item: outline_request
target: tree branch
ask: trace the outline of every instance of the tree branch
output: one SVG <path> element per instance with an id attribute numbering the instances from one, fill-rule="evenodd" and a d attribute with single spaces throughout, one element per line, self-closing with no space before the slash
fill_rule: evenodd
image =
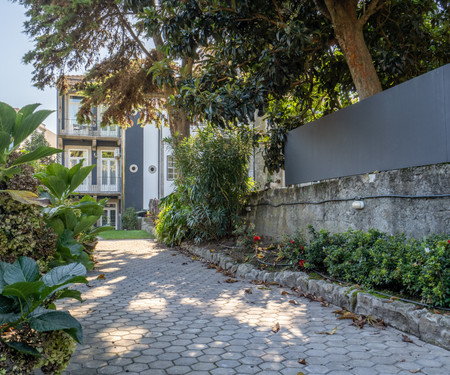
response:
<path id="1" fill-rule="evenodd" d="M 127 30 L 131 35 L 134 41 L 138 44 L 142 51 L 146 54 L 148 58 L 152 59 L 152 57 L 150 53 L 145 47 L 142 42 L 137 36 L 132 28 L 124 17 L 122 13 L 117 4 L 114 4 L 115 9 L 116 7 L 117 15 L 121 23 Z"/>
<path id="2" fill-rule="evenodd" d="M 359 19 L 359 22 L 361 26 L 363 26 L 373 14 L 380 10 L 384 5 L 384 3 L 379 4 L 379 0 L 373 0 L 367 8 L 367 9 L 364 7 L 363 13 Z"/>
<path id="3" fill-rule="evenodd" d="M 272 0 L 273 3 L 275 7 L 278 14 L 278 15 L 280 22 L 281 23 L 285 24 L 284 23 L 281 13 L 280 9 L 276 0 Z"/>

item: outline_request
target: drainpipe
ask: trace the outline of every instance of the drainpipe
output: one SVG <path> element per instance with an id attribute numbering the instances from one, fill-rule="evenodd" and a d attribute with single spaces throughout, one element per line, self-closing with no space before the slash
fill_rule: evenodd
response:
<path id="1" fill-rule="evenodd" d="M 159 126 L 158 129 L 158 160 L 157 167 L 158 165 L 157 176 L 157 195 L 158 203 L 161 197 L 160 189 L 161 177 L 161 169 L 162 171 L 161 164 L 161 154 L 160 156 L 161 148 L 161 130 Z"/>
<path id="2" fill-rule="evenodd" d="M 125 129 L 121 129 L 121 156 L 122 168 L 121 195 L 122 199 L 121 200 L 121 209 L 119 221 L 119 228 L 122 229 L 122 224 L 121 219 L 123 214 L 125 210 Z"/>

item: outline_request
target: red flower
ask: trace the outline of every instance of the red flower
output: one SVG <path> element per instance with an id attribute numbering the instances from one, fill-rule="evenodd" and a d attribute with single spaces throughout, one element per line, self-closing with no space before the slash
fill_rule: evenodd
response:
<path id="1" fill-rule="evenodd" d="M 261 237 L 259 236 L 254 236 L 253 241 L 254 239 L 254 242 L 260 241 L 261 239 Z"/>
<path id="2" fill-rule="evenodd" d="M 296 242 L 293 240 L 291 240 L 290 243 L 294 244 Z"/>
<path id="3" fill-rule="evenodd" d="M 304 264 L 306 260 L 304 259 L 299 261 L 299 265 L 302 267 L 304 267 Z"/>
<path id="4" fill-rule="evenodd" d="M 446 241 L 450 244 L 450 240 Z"/>
<path id="5" fill-rule="evenodd" d="M 301 250 L 304 250 L 304 246 L 301 246 Z"/>

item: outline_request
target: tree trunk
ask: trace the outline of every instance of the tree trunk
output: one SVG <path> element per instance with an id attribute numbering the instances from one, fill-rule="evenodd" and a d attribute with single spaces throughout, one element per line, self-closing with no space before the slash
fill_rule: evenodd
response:
<path id="1" fill-rule="evenodd" d="M 356 8 L 358 0 L 324 0 L 330 16 L 335 32 L 336 37 L 338 41 L 347 63 L 354 83 L 360 99 L 362 100 L 382 91 L 381 84 L 374 66 L 370 53 L 364 40 L 363 31 L 364 22 L 357 18 Z"/>
<path id="2" fill-rule="evenodd" d="M 176 108 L 170 107 L 168 110 L 170 130 L 172 138 L 177 137 L 180 139 L 182 139 L 190 136 L 190 123 L 185 112 Z"/>

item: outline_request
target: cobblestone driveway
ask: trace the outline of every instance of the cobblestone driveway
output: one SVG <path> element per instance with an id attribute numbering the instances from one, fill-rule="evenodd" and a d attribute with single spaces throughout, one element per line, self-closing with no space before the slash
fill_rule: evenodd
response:
<path id="1" fill-rule="evenodd" d="M 274 287 L 268 290 L 247 282 L 225 283 L 227 277 L 190 258 L 169 249 L 158 248 L 153 241 L 142 240 L 138 241 L 101 241 L 97 248 L 98 268 L 89 274 L 91 288 L 83 287 L 84 303 L 67 304 L 73 315 L 80 320 L 84 328 L 85 343 L 79 346 L 66 373 L 70 375 L 108 374 L 147 375 L 174 374 L 216 375 L 239 374 L 282 375 L 313 374 L 344 375 L 400 374 L 408 375 L 412 373 L 450 375 L 450 352 L 411 337 L 414 343 L 402 342 L 402 333 L 393 329 L 379 330 L 367 326 L 360 331 L 347 320 L 337 320 L 333 313 L 334 307 L 324 307 L 319 303 L 297 298 L 298 306 L 288 303 L 292 296 L 280 294 L 284 288 Z M 277 334 L 271 330 L 277 322 L 281 327 Z M 321 334 L 317 332 L 330 332 L 337 327 L 334 335 Z M 96 278 L 104 273 L 105 279 Z M 252 293 L 246 293 L 244 289 L 251 289 Z M 299 363 L 303 358 L 307 364 Z"/>

